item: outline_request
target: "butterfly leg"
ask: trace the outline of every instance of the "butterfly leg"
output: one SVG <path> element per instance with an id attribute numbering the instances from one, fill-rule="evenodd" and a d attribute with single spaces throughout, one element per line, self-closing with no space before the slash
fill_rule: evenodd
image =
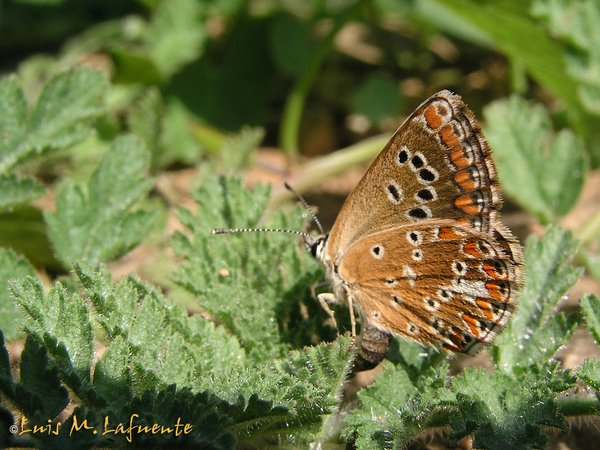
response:
<path id="1" fill-rule="evenodd" d="M 336 320 L 334 316 L 334 311 L 330 308 L 329 303 L 336 302 L 337 299 L 333 293 L 319 293 L 317 297 L 322 308 L 327 313 L 331 320 L 339 336 L 339 329 Z"/>
<path id="2" fill-rule="evenodd" d="M 351 295 L 347 295 L 347 299 L 349 310 L 351 325 L 351 335 L 354 340 L 356 337 L 356 325 L 355 312 L 353 306 L 353 300 Z"/>

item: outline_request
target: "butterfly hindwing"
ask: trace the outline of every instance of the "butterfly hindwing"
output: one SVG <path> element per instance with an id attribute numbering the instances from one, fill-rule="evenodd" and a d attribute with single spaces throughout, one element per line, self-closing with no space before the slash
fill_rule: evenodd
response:
<path id="1" fill-rule="evenodd" d="M 517 292 L 522 282 L 522 256 L 517 242 L 505 227 L 497 225 L 505 241 L 499 244 L 491 235 L 457 225 L 455 221 L 447 220 L 426 220 L 370 234 L 351 245 L 341 258 L 337 272 L 361 312 L 361 319 L 382 330 L 456 352 L 474 353 L 481 344 L 489 343 L 506 323 L 515 305 Z M 504 251 L 504 245 L 511 245 L 512 251 Z"/>

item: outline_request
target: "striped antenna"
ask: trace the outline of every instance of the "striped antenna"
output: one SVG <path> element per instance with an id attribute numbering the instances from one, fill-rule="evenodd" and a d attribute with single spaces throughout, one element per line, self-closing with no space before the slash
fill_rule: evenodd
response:
<path id="1" fill-rule="evenodd" d="M 211 230 L 211 234 L 215 235 L 220 234 L 236 233 L 240 233 L 251 232 L 251 233 L 258 232 L 273 232 L 293 234 L 300 235 L 309 240 L 311 239 L 310 235 L 304 231 L 273 228 L 216 228 Z"/>
<path id="2" fill-rule="evenodd" d="M 313 212 L 308 204 L 305 199 L 286 182 L 284 182 L 284 185 L 286 189 L 296 196 L 303 206 L 311 215 L 313 220 L 319 229 L 321 233 L 321 234 L 325 234 L 325 232 L 318 218 Z"/>

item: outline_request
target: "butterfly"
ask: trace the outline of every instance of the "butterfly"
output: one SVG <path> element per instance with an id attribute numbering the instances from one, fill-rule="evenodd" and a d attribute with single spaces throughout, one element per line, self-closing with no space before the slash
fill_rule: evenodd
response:
<path id="1" fill-rule="evenodd" d="M 362 336 L 359 356 L 374 364 L 383 358 L 391 335 L 397 335 L 452 352 L 474 354 L 485 344 L 489 344 L 506 324 L 516 306 L 518 293 L 523 281 L 523 248 L 508 228 L 500 222 L 499 212 L 502 200 L 496 169 L 489 146 L 473 114 L 458 96 L 444 89 L 424 101 L 401 125 L 345 201 L 330 232 L 308 243 L 311 254 L 325 265 L 337 299 L 345 297 L 357 307 L 362 322 Z"/>
<path id="2" fill-rule="evenodd" d="M 393 334 L 450 352 L 472 354 L 491 342 L 508 321 L 516 306 L 518 293 L 523 283 L 523 255 L 520 243 L 507 227 L 500 222 L 499 211 L 502 205 L 502 196 L 490 148 L 473 114 L 458 95 L 444 89 L 424 101 L 401 125 L 345 201 L 330 232 L 316 237 L 300 232 L 311 255 L 323 263 L 334 288 L 334 294 L 321 294 L 321 300 L 347 299 L 351 310 L 355 307 L 360 317 L 361 331 L 357 356 L 359 365 L 365 368 L 373 367 L 384 358 Z"/>

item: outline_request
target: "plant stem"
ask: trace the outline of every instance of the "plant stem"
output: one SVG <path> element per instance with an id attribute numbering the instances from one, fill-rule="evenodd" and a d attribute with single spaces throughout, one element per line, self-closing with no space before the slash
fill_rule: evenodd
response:
<path id="1" fill-rule="evenodd" d="M 358 11 L 364 0 L 359 0 L 342 14 L 336 17 L 331 29 L 322 41 L 317 49 L 312 60 L 304 72 L 297 77 L 291 92 L 287 99 L 283 113 L 283 117 L 280 130 L 280 145 L 288 155 L 293 155 L 298 153 L 298 139 L 301 120 L 308 93 L 315 80 L 320 67 L 323 61 L 332 48 L 335 37 L 339 31 L 354 15 Z"/>
<path id="2" fill-rule="evenodd" d="M 590 243 L 595 239 L 598 239 L 600 236 L 600 210 L 598 210 L 586 223 L 582 225 L 576 233 L 576 238 L 580 241 L 582 245 L 586 245 Z"/>

